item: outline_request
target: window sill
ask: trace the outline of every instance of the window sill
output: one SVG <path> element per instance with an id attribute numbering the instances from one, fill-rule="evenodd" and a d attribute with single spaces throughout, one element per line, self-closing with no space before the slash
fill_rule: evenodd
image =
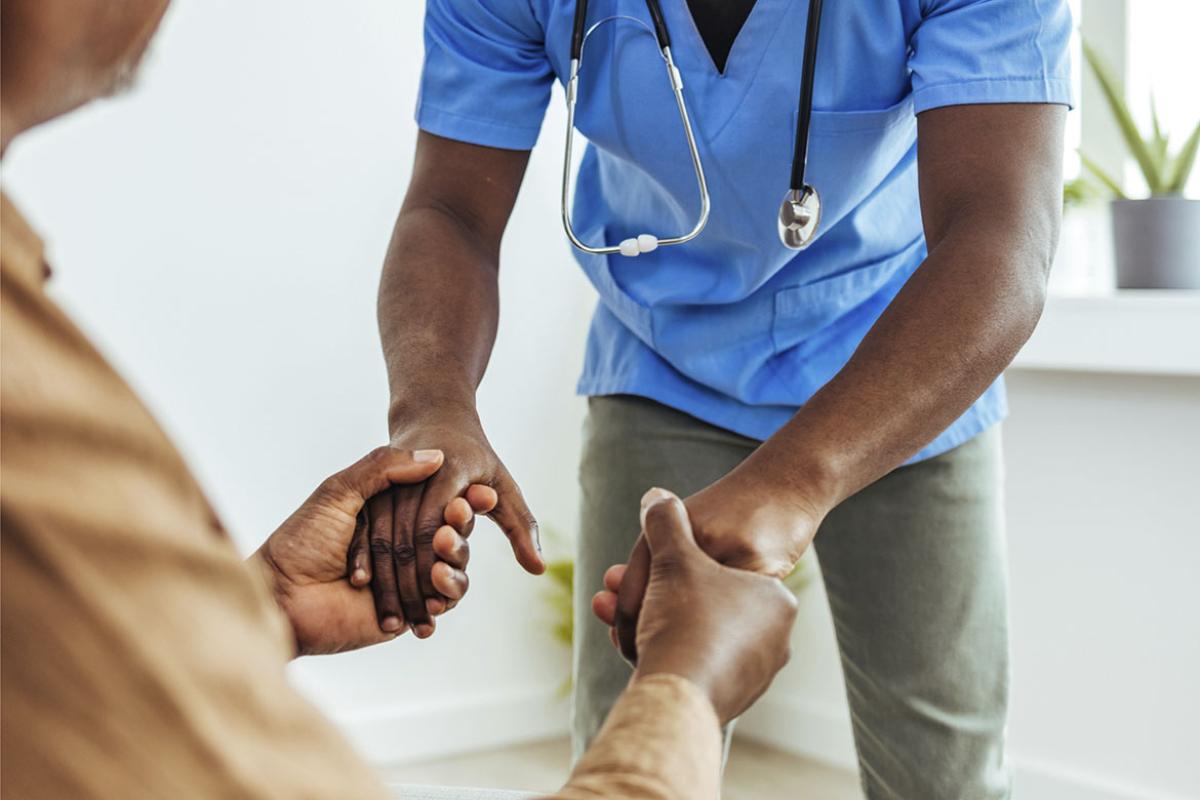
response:
<path id="1" fill-rule="evenodd" d="M 1048 301 L 1042 319 L 1030 340 L 1017 356 L 1010 368 L 1016 370 L 1071 371 L 1187 376 L 1200 376 L 1200 292 L 1168 290 L 1118 290 L 1106 294 L 1084 295 L 1052 295 Z"/>

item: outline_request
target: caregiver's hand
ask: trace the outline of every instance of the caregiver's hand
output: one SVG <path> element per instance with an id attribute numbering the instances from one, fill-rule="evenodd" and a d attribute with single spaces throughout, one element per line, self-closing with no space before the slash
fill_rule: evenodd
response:
<path id="1" fill-rule="evenodd" d="M 821 520 L 828 509 L 816 491 L 809 492 L 798 486 L 783 486 L 769 477 L 777 468 L 753 462 L 753 457 L 728 475 L 685 500 L 698 545 L 709 555 L 723 565 L 777 578 L 786 577 L 812 541 Z M 644 533 L 634 546 L 622 584 L 621 601 L 616 610 L 616 631 L 621 650 L 631 660 L 636 658 L 636 628 L 649 569 L 649 551 Z"/>
<path id="2" fill-rule="evenodd" d="M 405 621 L 421 639 L 434 633 L 434 615 L 455 601 L 440 592 L 432 579 L 438 558 L 434 545 L 437 532 L 449 520 L 452 501 L 464 497 L 476 513 L 485 513 L 493 519 L 509 539 L 517 561 L 530 573 L 539 574 L 545 569 L 537 542 L 537 524 L 517 485 L 488 442 L 474 411 L 434 410 L 418 418 L 406 419 L 391 443 L 398 448 L 436 447 L 446 454 L 442 468 L 421 486 L 399 486 L 371 500 L 367 506 L 368 527 L 355 540 L 349 556 L 356 585 L 372 585 L 379 622 L 384 631 Z M 460 534 L 469 535 L 474 520 L 468 519 Z"/>
<path id="3" fill-rule="evenodd" d="M 665 672 L 686 678 L 707 693 L 722 724 L 741 714 L 762 694 L 789 657 L 789 634 L 798 608 L 795 598 L 779 580 L 718 564 L 699 548 L 683 504 L 675 495 L 654 488 L 642 500 L 643 537 L 649 557 L 644 603 L 636 630 L 636 678 Z M 615 567 L 605 576 L 606 590 L 593 597 L 593 611 L 607 625 L 615 624 L 620 597 L 630 590 L 621 580 L 621 567 Z"/>
<path id="4" fill-rule="evenodd" d="M 371 594 L 348 581 L 346 553 L 354 532 L 365 525 L 361 512 L 367 499 L 397 484 L 421 484 L 443 465 L 443 454 L 436 450 L 410 451 L 381 446 L 348 468 L 329 477 L 266 541 L 248 562 L 262 571 L 278 603 L 289 619 L 300 655 L 339 652 L 390 640 L 402 634 L 404 626 L 388 631 L 379 629 Z M 435 543 L 439 557 L 458 568 L 447 567 L 434 573 L 435 586 L 446 596 L 460 597 L 465 588 L 466 544 L 458 533 L 448 528 L 438 534 Z"/>

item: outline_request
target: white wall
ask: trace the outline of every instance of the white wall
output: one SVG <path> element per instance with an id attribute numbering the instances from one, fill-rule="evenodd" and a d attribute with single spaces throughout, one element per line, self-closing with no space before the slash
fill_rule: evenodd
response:
<path id="1" fill-rule="evenodd" d="M 412 120 L 421 55 L 421 3 L 375 0 L 333 4 L 314 0 L 178 0 L 147 61 L 142 84 L 132 96 L 95 106 L 20 140 L 5 159 L 4 185 L 49 241 L 57 294 L 139 388 L 188 455 L 243 549 L 252 548 L 326 476 L 386 439 L 386 389 L 375 324 L 375 291 L 383 253 L 408 177 L 416 130 Z M 366 652 L 298 663 L 294 676 L 322 704 L 366 737 L 375 756 L 388 758 L 564 731 L 566 706 L 554 694 L 569 668 L 567 654 L 547 642 L 538 581 L 519 572 L 499 531 L 483 522 L 473 538 L 472 588 L 467 600 L 426 643 L 411 638 Z M 575 521 L 575 465 L 582 403 L 572 396 L 593 295 L 573 263 L 556 217 L 562 110 L 557 96 L 542 149 L 535 158 L 505 243 L 501 333 L 491 372 L 479 396 L 485 425 L 543 522 L 568 531 Z M 419 714 L 423 725 L 406 738 L 397 718 Z"/>
<path id="2" fill-rule="evenodd" d="M 1147 376 L 1015 370 L 1009 372 L 1011 415 L 1005 427 L 1014 676 L 1010 739 L 1019 797 L 1048 800 L 1200 797 L 1200 778 L 1195 769 L 1200 698 L 1200 580 L 1196 580 L 1200 556 L 1200 377 Z M 804 598 L 792 662 L 740 731 L 797 751 L 848 765 L 854 760 L 832 627 L 818 586 Z"/>
<path id="3" fill-rule="evenodd" d="M 183 446 L 243 547 L 252 547 L 326 475 L 384 439 L 385 384 L 374 324 L 374 293 L 383 251 L 407 178 L 415 131 L 411 120 L 420 56 L 420 3 L 369 0 L 334 5 L 313 0 L 178 0 L 136 94 L 74 116 L 18 143 L 3 166 L 6 186 L 50 240 L 58 294 L 144 393 Z M 1194 768 L 1200 653 L 1197 514 L 1198 380 L 1024 373 L 1012 375 L 1013 416 L 1007 427 L 1016 675 L 1012 738 L 1024 798 L 1141 797 L 1200 794 Z M 486 522 L 473 538 L 472 594 L 427 643 L 409 639 L 367 652 L 299 663 L 295 678 L 380 759 L 406 758 L 562 732 L 566 707 L 553 696 L 568 660 L 546 637 L 537 582 L 517 571 L 499 534 Z M 557 96 L 504 247 L 502 337 L 480 400 L 489 431 L 544 522 L 569 531 L 574 524 L 580 403 L 572 397 L 591 294 L 573 266 L 556 218 L 562 103 Z M 806 596 L 793 664 L 741 730 L 831 761 L 850 760 L 848 725 L 829 620 L 818 585 Z"/>

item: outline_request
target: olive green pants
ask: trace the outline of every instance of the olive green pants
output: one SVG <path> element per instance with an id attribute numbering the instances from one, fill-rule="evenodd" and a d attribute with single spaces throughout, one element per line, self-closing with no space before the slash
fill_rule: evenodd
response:
<path id="1" fill-rule="evenodd" d="M 999 431 L 994 428 L 944 455 L 897 469 L 842 503 L 824 521 L 814 541 L 838 639 L 863 788 L 867 797 L 912 800 L 989 800 L 1010 794 L 1004 746 L 1009 681 L 1005 547 L 1001 498 L 1002 466 Z M 581 466 L 582 510 L 576 567 L 573 735 L 577 755 L 591 741 L 628 680 L 630 670 L 611 645 L 605 628 L 590 615 L 590 601 L 609 565 L 625 561 L 639 531 L 639 498 L 648 488 L 659 485 L 685 497 L 720 478 L 754 450 L 758 443 L 643 398 L 615 396 L 590 398 Z"/>

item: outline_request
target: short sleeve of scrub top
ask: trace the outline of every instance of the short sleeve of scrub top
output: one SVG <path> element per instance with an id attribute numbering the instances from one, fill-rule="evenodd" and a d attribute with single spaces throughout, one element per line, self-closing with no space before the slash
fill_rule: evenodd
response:
<path id="1" fill-rule="evenodd" d="M 988 0 L 921 0 L 921 19 L 911 39 L 912 51 L 909 60 L 915 113 L 942 106 L 981 103 L 1054 103 L 1071 105 L 1071 92 L 1068 42 L 1072 24 L 1068 5 L 1060 0 L 1029 0 L 1025 3 Z"/>
<path id="2" fill-rule="evenodd" d="M 797 254 L 779 244 L 776 217 L 791 163 L 808 0 L 757 0 L 720 73 L 690 18 L 688 0 L 661 0 L 706 175 L 713 210 L 704 233 L 693 241 L 630 259 L 573 253 L 598 295 L 577 391 L 588 396 L 622 394 L 646 397 L 722 428 L 759 440 L 770 437 L 845 366 L 871 328 L 925 258 L 917 178 L 915 113 L 956 103 L 1070 103 L 1068 0 L 839 0 L 824 4 L 808 164 L 811 180 L 821 190 L 825 221 L 811 248 Z M 585 62 L 575 127 L 587 142 L 576 177 L 572 219 L 584 242 L 613 241 L 645 231 L 677 232 L 691 226 L 698 201 L 693 173 L 654 39 L 627 22 L 601 28 Z M 552 87 L 568 66 L 575 0 L 427 0 L 425 28 L 426 54 L 416 121 L 423 130 L 450 139 L 499 148 L 531 149 L 539 135 Z M 947 451 L 1000 421 L 1007 411 L 1000 377 L 964 414 L 913 457 L 915 461 Z M 644 0 L 596 0 L 588 22 L 615 16 L 649 20 Z"/>
<path id="3" fill-rule="evenodd" d="M 527 3 L 441 0 L 427 0 L 424 34 L 426 52 L 416 119 L 421 130 L 455 140 L 503 149 L 528 150 L 535 145 L 551 92 L 553 72 L 545 50 L 541 28 Z"/>

